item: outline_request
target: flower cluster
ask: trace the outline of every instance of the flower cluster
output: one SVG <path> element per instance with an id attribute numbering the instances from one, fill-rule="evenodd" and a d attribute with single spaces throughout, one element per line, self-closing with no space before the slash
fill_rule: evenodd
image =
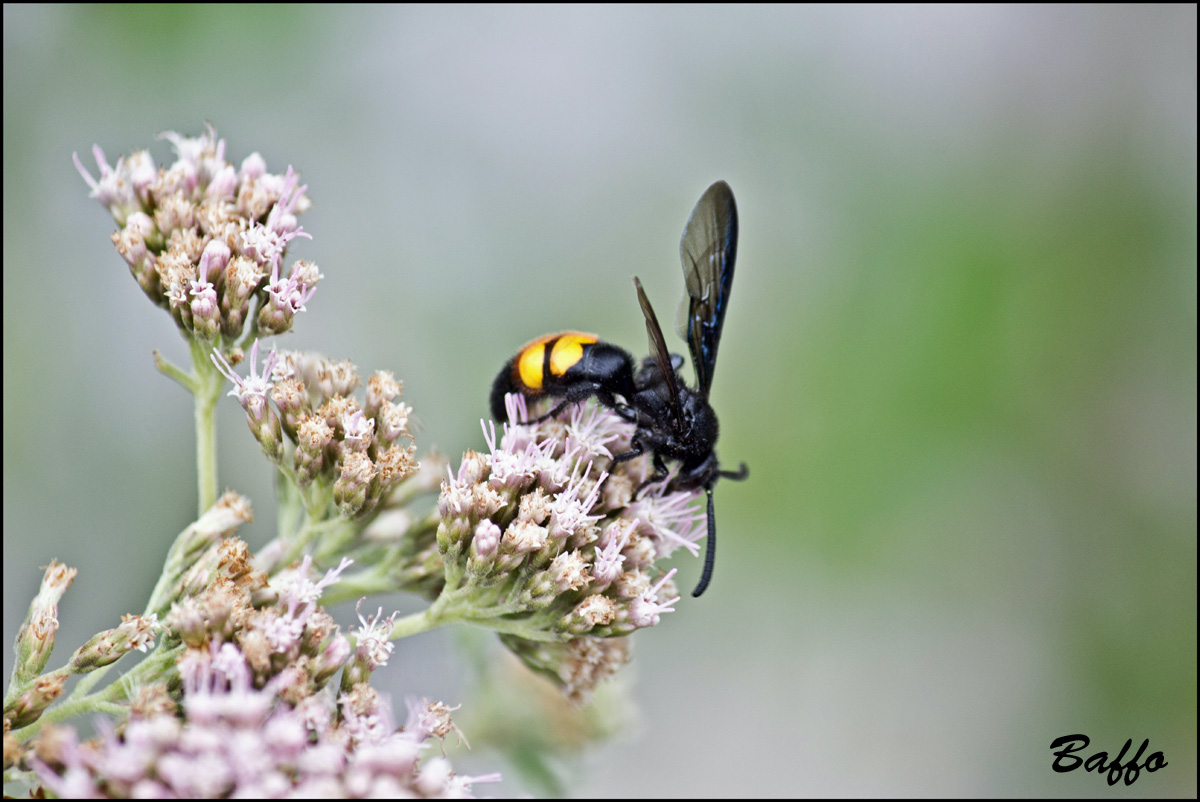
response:
<path id="1" fill-rule="evenodd" d="M 170 551 L 162 575 L 144 614 L 123 616 L 119 626 L 98 633 L 77 649 L 63 667 L 42 674 L 54 648 L 58 625 L 57 605 L 78 571 L 54 560 L 46 570 L 40 587 L 16 640 L 17 662 L 6 694 L 3 713 L 7 728 L 21 728 L 37 722 L 62 693 L 71 675 L 103 674 L 103 670 L 134 650 L 145 652 L 153 647 L 164 626 L 158 619 L 178 601 L 199 594 L 212 583 L 228 578 L 265 584 L 264 576 L 247 568 L 244 543 L 230 537 L 240 524 L 252 519 L 249 504 L 235 493 L 228 493 L 177 537 Z"/>
<path id="2" fill-rule="evenodd" d="M 144 689 L 140 704 L 122 729 L 103 724 L 99 739 L 80 745 L 73 730 L 49 727 L 34 742 L 26 760 L 45 787 L 64 798 L 270 797 L 333 798 L 424 797 L 469 797 L 472 783 L 498 781 L 499 775 L 457 776 L 444 756 L 420 759 L 432 740 L 456 730 L 445 704 L 409 700 L 407 722 L 399 731 L 393 724 L 389 706 L 368 684 L 359 684 L 335 698 L 330 694 L 305 694 L 297 672 L 289 667 L 261 685 L 251 657 L 231 643 L 214 644 L 210 649 L 189 649 L 179 663 L 183 694 L 179 706 L 160 688 Z"/>
<path id="3" fill-rule="evenodd" d="M 352 655 L 351 644 L 317 602 L 325 588 L 334 583 L 352 561 L 346 560 L 315 582 L 311 577 L 312 559 L 308 556 L 298 565 L 280 572 L 268 581 L 266 574 L 255 566 L 243 541 L 232 538 L 220 542 L 220 558 L 197 593 L 180 598 L 166 617 L 167 627 L 191 650 L 207 650 L 214 644 L 234 644 L 247 662 L 254 687 L 261 687 L 274 680 L 286 698 L 295 703 L 321 689 Z"/>
<path id="4" fill-rule="evenodd" d="M 382 498 L 401 481 L 416 472 L 415 447 L 407 430 L 411 407 L 395 400 L 403 387 L 389 371 L 377 371 L 368 382 L 365 403 L 360 403 L 350 394 L 362 383 L 353 364 L 348 361 L 334 362 L 316 354 L 297 352 L 270 352 L 259 375 L 257 340 L 250 351 L 249 375 L 242 379 L 219 352 L 213 352 L 213 362 L 234 385 L 229 394 L 236 397 L 246 412 L 249 426 L 267 455 L 295 481 L 297 487 L 313 502 L 309 509 L 321 509 L 320 501 L 330 499 L 345 518 L 360 517 L 372 511 Z"/>
<path id="5" fill-rule="evenodd" d="M 613 464 L 613 454 L 628 451 L 634 426 L 595 402 L 571 407 L 559 417 L 528 424 L 505 424 L 501 438 L 484 427 L 490 453 L 467 452 L 456 475 L 443 482 L 439 505 L 442 520 L 436 537 L 446 564 L 447 587 L 438 603 L 458 615 L 502 632 L 509 647 L 531 667 L 552 677 L 572 698 L 584 699 L 595 685 L 627 660 L 625 643 L 603 643 L 598 639 L 625 636 L 640 628 L 654 626 L 678 599 L 671 572 L 655 580 L 655 564 L 681 546 L 695 554 L 703 531 L 695 505 L 696 491 L 666 492 L 669 480 L 645 485 L 649 468 L 645 456 Z M 529 420 L 522 396 L 507 397 L 509 421 Z"/>
<path id="6" fill-rule="evenodd" d="M 430 739 L 458 732 L 446 704 L 410 701 L 408 723 L 397 732 L 388 704 L 368 683 L 372 671 L 387 664 L 393 648 L 388 641 L 394 617 L 359 618 L 362 625 L 344 636 L 318 601 L 350 565 L 349 559 L 317 578 L 311 557 L 270 577 L 255 567 L 244 542 L 232 537 L 218 540 L 194 562 L 165 621 L 171 670 L 138 685 L 128 707 L 129 718 L 117 727 L 102 722 L 100 739 L 81 746 L 73 730 L 48 726 L 25 748 L 14 748 L 14 764 L 26 765 L 48 789 L 63 797 L 193 796 L 464 796 L 472 782 L 498 779 L 457 777 L 443 757 L 419 760 Z M 107 639 L 127 644 L 125 650 L 151 645 L 127 624 L 146 617 L 131 617 L 123 626 L 91 639 L 70 661 L 84 673 L 106 663 L 95 657 L 112 653 L 97 644 Z M 65 566 L 51 566 L 45 585 L 61 586 Z M 227 496 L 221 503 L 228 508 L 239 500 Z M 344 668 L 337 688 L 329 681 Z M 15 715 L 9 719 L 21 727 L 25 722 Z M 125 627 L 132 634 L 114 638 Z"/>
<path id="7" fill-rule="evenodd" d="M 396 728 L 387 702 L 369 685 L 373 674 L 391 659 L 395 640 L 430 627 L 430 617 L 362 613 L 366 594 L 406 588 L 436 598 L 445 585 L 445 568 L 437 542 L 438 515 L 429 510 L 445 461 L 433 455 L 418 466 L 399 380 L 382 370 L 368 380 L 363 401 L 353 395 L 362 382 L 353 364 L 311 354 L 273 351 L 259 364 L 259 338 L 287 331 L 322 277 L 313 264 L 301 261 L 282 269 L 287 243 L 304 234 L 295 217 L 310 205 L 294 172 L 271 175 L 255 153 L 237 169 L 224 161 L 225 143 L 210 129 L 196 140 L 166 133 L 179 159 L 160 170 L 142 150 L 110 167 L 98 147 L 99 181 L 75 165 L 121 227 L 113 239 L 145 294 L 174 317 L 191 348 L 190 373 L 155 352 L 156 366 L 194 395 L 200 517 L 175 538 L 144 611 L 88 639 L 60 668 L 46 671 L 58 628 L 58 604 L 77 572 L 52 562 L 17 638 L 14 672 L 4 697 L 5 779 L 25 779 L 34 795 L 125 797 L 303 796 L 307 797 L 466 796 L 472 783 L 499 779 L 457 777 L 444 756 L 422 757 L 431 739 L 463 738 L 444 703 L 410 701 L 407 724 Z M 234 532 L 252 517 L 248 501 L 232 491 L 217 499 L 215 406 L 228 379 L 254 434 L 277 471 L 278 535 L 254 556 Z M 113 716 L 87 745 L 58 721 L 88 711 Z M 343 633 L 321 605 L 358 597 L 360 625 Z M 135 651 L 149 652 L 105 687 L 96 687 L 122 657 Z M 250 342 L 248 376 L 234 372 Z"/>
<path id="8" fill-rule="evenodd" d="M 138 151 L 110 166 L 98 145 L 92 149 L 101 175 L 94 179 L 76 155 L 73 160 L 96 199 L 110 211 L 121 228 L 111 238 L 142 289 L 155 304 L 169 311 L 183 332 L 207 341 L 238 338 L 251 315 L 257 333 L 276 334 L 290 329 L 296 313 L 304 310 L 322 276 L 314 263 L 297 259 L 286 271 L 282 264 L 290 240 L 308 236 L 296 218 L 312 205 L 292 168 L 283 175 L 268 173 L 263 156 L 253 152 L 237 168 L 224 160 L 225 144 L 210 126 L 204 135 L 190 139 L 170 131 L 161 136 L 173 144 L 178 159 L 169 167 L 156 167 L 147 150 Z"/>

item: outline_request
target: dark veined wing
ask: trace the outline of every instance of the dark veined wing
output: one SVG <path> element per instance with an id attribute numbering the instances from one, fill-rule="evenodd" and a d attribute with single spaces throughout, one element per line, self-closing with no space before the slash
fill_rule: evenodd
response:
<path id="1" fill-rule="evenodd" d="M 675 373 L 663 334 L 655 313 L 638 278 L 633 277 L 640 305 L 645 319 L 651 355 L 664 379 L 668 389 L 674 422 L 681 421 L 681 411 Z"/>
<path id="2" fill-rule="evenodd" d="M 711 384 L 722 327 L 734 271 L 738 234 L 737 210 L 732 190 L 723 180 L 710 186 L 696 203 L 685 226 L 679 247 L 686 290 L 677 324 L 680 336 L 687 341 L 691 354 L 699 392 L 707 398 Z"/>

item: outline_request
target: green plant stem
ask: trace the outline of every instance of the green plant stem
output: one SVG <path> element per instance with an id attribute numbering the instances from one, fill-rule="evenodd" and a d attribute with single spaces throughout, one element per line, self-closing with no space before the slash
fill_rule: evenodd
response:
<path id="1" fill-rule="evenodd" d="M 196 386 L 195 377 L 186 373 L 172 362 L 165 357 L 156 349 L 153 353 L 155 365 L 157 370 L 164 375 L 174 380 L 182 386 L 190 393 L 195 393 Z"/>
<path id="2" fill-rule="evenodd" d="M 358 599 L 362 597 L 396 591 L 395 582 L 386 572 L 373 567 L 349 576 L 343 574 L 337 583 L 325 589 L 322 595 L 322 604 L 328 606 Z"/>
<path id="3" fill-rule="evenodd" d="M 468 586 L 452 589 L 449 575 L 446 588 L 430 607 L 425 610 L 396 620 L 389 640 L 398 640 L 450 623 L 471 623 L 500 633 L 513 635 L 534 641 L 557 642 L 570 638 L 548 629 L 544 617 L 536 613 L 522 618 L 506 618 L 505 616 L 521 613 L 526 609 L 519 602 L 507 605 L 493 603 L 481 605 L 477 589 Z"/>
<path id="4" fill-rule="evenodd" d="M 308 516 L 301 527 L 286 543 L 286 550 L 279 564 L 285 566 L 298 559 L 304 554 L 306 548 L 315 541 L 331 532 L 336 532 L 344 528 L 354 526 L 353 522 L 338 518 L 323 520 L 317 520 Z M 321 555 L 313 555 L 319 558 Z"/>
<path id="5" fill-rule="evenodd" d="M 432 615 L 432 608 L 397 619 L 389 640 L 397 640 L 436 628 L 445 622 Z"/>
<path id="6" fill-rule="evenodd" d="M 224 387 L 225 379 L 211 360 L 212 344 L 193 339 L 190 343 L 194 371 L 195 425 L 197 452 L 197 470 L 199 509 L 201 515 L 216 502 L 218 492 L 215 415 L 216 404 Z"/>

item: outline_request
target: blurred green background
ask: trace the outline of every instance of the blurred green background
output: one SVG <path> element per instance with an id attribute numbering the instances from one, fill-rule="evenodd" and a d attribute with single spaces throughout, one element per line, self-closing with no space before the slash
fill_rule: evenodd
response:
<path id="1" fill-rule="evenodd" d="M 1196 545 L 1197 75 L 1195 7 L 785 8 L 560 8 L 28 7 L 4 6 L 4 639 L 9 644 L 51 557 L 82 569 L 60 608 L 59 664 L 81 641 L 145 600 L 171 537 L 192 519 L 195 489 L 190 398 L 152 369 L 151 349 L 187 358 L 171 322 L 146 302 L 107 239 L 114 228 L 70 163 L 98 142 L 112 160 L 141 146 L 167 162 L 166 128 L 194 136 L 213 121 L 235 164 L 257 149 L 274 172 L 297 166 L 315 203 L 293 255 L 314 259 L 327 277 L 284 347 L 312 348 L 402 377 L 421 424 L 416 442 L 456 456 L 483 443 L 478 423 L 495 370 L 527 338 L 561 328 L 581 328 L 643 353 L 646 337 L 629 277 L 637 273 L 665 317 L 679 298 L 678 236 L 695 199 L 719 177 L 734 187 L 742 220 L 739 259 L 714 388 L 724 462 L 750 464 L 751 480 L 718 486 L 720 555 L 712 589 L 637 637 L 628 676 L 640 718 L 622 737 L 586 752 L 570 773 L 574 795 L 1196 795 Z M 401 643 L 389 669 L 392 691 L 473 704 L 450 636 L 438 632 Z M 1170 766 L 1113 789 L 1095 774 L 1051 772 L 1050 741 L 1079 731 L 1107 752 L 1148 737 Z M 221 407 L 221 483 L 253 497 L 259 519 L 243 533 L 257 546 L 273 528 L 270 473 L 231 398 Z M 504 768 L 484 745 L 455 763 L 463 771 Z M 679 559 L 683 589 L 695 582 L 700 561 Z M 493 794 L 529 790 L 510 772 Z"/>

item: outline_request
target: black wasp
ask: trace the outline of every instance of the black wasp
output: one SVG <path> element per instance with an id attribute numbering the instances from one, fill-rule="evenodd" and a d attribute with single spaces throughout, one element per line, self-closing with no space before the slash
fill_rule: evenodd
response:
<path id="1" fill-rule="evenodd" d="M 737 245 L 737 213 L 733 193 L 723 180 L 710 186 L 695 205 L 683 231 L 680 248 L 686 290 L 679 322 L 679 334 L 687 341 L 696 378 L 696 389 L 687 386 L 679 372 L 684 359 L 669 353 L 658 319 L 637 277 L 634 282 L 647 329 L 651 353 L 636 371 L 631 354 L 590 334 L 571 332 L 546 335 L 527 344 L 502 368 L 493 385 L 490 399 L 493 418 L 506 421 L 505 393 L 520 393 L 530 398 L 549 396 L 561 401 L 538 421 L 556 415 L 567 405 L 593 397 L 636 426 L 629 451 L 614 456 L 613 465 L 650 452 L 655 472 L 642 485 L 663 480 L 668 474 L 667 460 L 678 463 L 679 468 L 666 489 L 670 491 L 704 488 L 707 494 L 707 544 L 703 573 L 692 595 L 698 598 L 709 585 L 714 565 L 716 532 L 712 490 L 718 478 L 744 480 L 749 474 L 744 462 L 736 472 L 721 470 L 714 449 L 719 432 L 717 418 L 708 400 L 721 332 L 733 277 Z"/>

